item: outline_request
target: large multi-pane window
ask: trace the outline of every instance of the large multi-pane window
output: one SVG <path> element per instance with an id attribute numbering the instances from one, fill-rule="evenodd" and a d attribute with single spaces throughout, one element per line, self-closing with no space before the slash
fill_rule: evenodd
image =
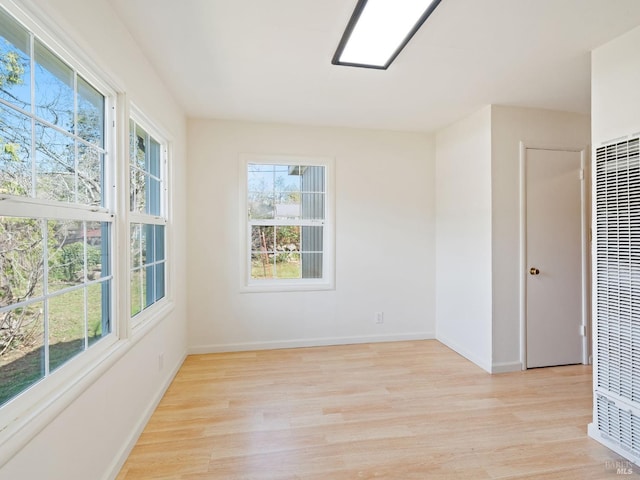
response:
<path id="1" fill-rule="evenodd" d="M 247 257 L 247 286 L 270 286 L 276 288 L 283 285 L 306 286 L 311 287 L 322 285 L 329 286 L 331 282 L 330 216 L 328 188 L 329 178 L 329 162 L 322 159 L 293 159 L 278 160 L 268 157 L 251 157 L 245 164 L 246 173 Z"/>
<path id="2" fill-rule="evenodd" d="M 112 171 L 106 162 L 105 95 L 73 67 L 56 54 L 6 12 L 0 8 L 0 406 L 50 374 L 112 331 L 112 229 L 114 215 L 110 194 L 104 187 Z"/>
<path id="3" fill-rule="evenodd" d="M 165 245 L 166 223 L 165 202 L 166 196 L 165 163 L 166 146 L 134 121 L 130 120 L 130 220 L 131 246 L 130 257 L 131 261 L 130 274 L 131 315 L 135 316 L 165 296 L 165 282 L 166 266 Z"/>

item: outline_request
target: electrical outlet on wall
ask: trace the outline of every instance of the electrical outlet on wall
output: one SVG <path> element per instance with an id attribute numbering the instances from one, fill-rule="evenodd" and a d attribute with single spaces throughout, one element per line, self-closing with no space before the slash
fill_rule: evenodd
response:
<path id="1" fill-rule="evenodd" d="M 383 324 L 384 322 L 384 313 L 382 312 L 375 312 L 374 316 L 376 325 L 377 324 Z"/>

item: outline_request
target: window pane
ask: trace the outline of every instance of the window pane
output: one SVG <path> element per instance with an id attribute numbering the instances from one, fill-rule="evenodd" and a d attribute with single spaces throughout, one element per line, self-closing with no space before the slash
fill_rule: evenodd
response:
<path id="1" fill-rule="evenodd" d="M 0 217 L 0 264 L 0 307 L 6 307 L 27 300 L 43 293 L 43 280 L 44 270 L 43 266 L 44 254 L 43 222 L 36 219 L 28 219 L 9 217 Z"/>
<path id="2" fill-rule="evenodd" d="M 31 91 L 30 84 L 30 37 L 28 32 L 8 15 L 4 10 L 0 9 L 0 98 L 12 103 L 29 112 Z"/>
<path id="3" fill-rule="evenodd" d="M 275 182 L 274 203 L 275 201 L 276 218 L 283 219 L 300 218 L 300 203 L 301 199 L 300 192 L 300 178 L 298 174 L 299 168 L 294 166 L 275 166 Z"/>
<path id="4" fill-rule="evenodd" d="M 147 157 L 146 153 L 147 149 L 148 137 L 147 133 L 139 126 L 135 126 L 135 132 L 132 132 L 133 138 L 133 157 L 131 160 L 131 164 L 135 166 L 141 170 L 147 170 L 146 165 L 146 161 Z"/>
<path id="5" fill-rule="evenodd" d="M 321 166 L 306 166 L 302 168 L 302 192 L 318 192 L 320 193 L 325 192 L 325 167 Z"/>
<path id="6" fill-rule="evenodd" d="M 48 262 L 49 266 L 48 279 L 48 287 L 51 292 L 81 284 L 85 281 L 84 225 L 79 221 L 48 221 Z"/>
<path id="7" fill-rule="evenodd" d="M 0 314 L 0 341 L 3 347 L 0 356 L 0 406 L 44 377 L 44 305 L 40 302 L 25 307 L 14 309 Z"/>
<path id="8" fill-rule="evenodd" d="M 142 226 L 139 224 L 132 224 L 130 228 L 131 250 L 131 265 L 132 269 L 139 268 L 142 264 L 142 248 L 141 244 L 142 238 Z"/>
<path id="9" fill-rule="evenodd" d="M 264 193 L 248 193 L 248 211 L 249 219 L 273 219 L 275 214 L 275 209 L 273 201 L 273 195 Z"/>
<path id="10" fill-rule="evenodd" d="M 153 230 L 148 228 L 148 225 L 140 225 L 140 251 L 141 265 L 145 265 L 149 263 L 149 259 L 147 257 L 148 253 L 153 254 Z M 151 250 L 148 250 L 150 246 Z"/>
<path id="11" fill-rule="evenodd" d="M 301 238 L 302 253 L 301 258 L 302 278 L 322 278 L 323 274 L 323 241 L 324 227 L 305 226 L 302 227 Z"/>
<path id="12" fill-rule="evenodd" d="M 275 258 L 276 272 L 276 278 L 300 278 L 300 259 L 299 255 L 300 249 L 300 227 L 296 226 L 281 226 L 276 228 L 276 254 Z"/>
<path id="13" fill-rule="evenodd" d="M 53 297 L 48 300 L 49 341 L 49 355 L 50 371 L 52 371 L 85 349 L 85 304 L 84 297 L 86 289 L 82 288 Z"/>
<path id="14" fill-rule="evenodd" d="M 146 185 L 147 179 L 145 174 L 140 170 L 136 168 L 132 168 L 130 178 L 130 199 L 131 211 L 135 212 L 144 213 L 146 206 L 145 202 L 146 200 Z"/>
<path id="15" fill-rule="evenodd" d="M 275 256 L 270 254 L 266 253 L 253 253 L 251 256 L 251 278 L 256 279 L 262 279 L 273 278 L 275 267 L 274 268 Z"/>
<path id="16" fill-rule="evenodd" d="M 77 99 L 77 106 L 78 110 L 77 115 L 77 134 L 86 141 L 101 147 L 104 147 L 104 96 L 101 94 L 86 81 L 82 77 L 78 76 L 77 81 L 78 94 Z"/>
<path id="17" fill-rule="evenodd" d="M 275 230 L 273 226 L 252 226 L 252 251 L 256 253 L 265 252 L 273 253 L 275 250 Z"/>
<path id="18" fill-rule="evenodd" d="M 144 260 L 145 264 L 150 264 L 156 261 L 155 256 L 155 226 L 151 224 L 142 224 L 143 234 L 143 246 L 146 247 L 143 252 L 144 256 Z"/>
<path id="19" fill-rule="evenodd" d="M 134 270 L 131 274 L 130 282 L 131 282 L 130 290 L 131 296 L 131 316 L 135 316 L 142 311 L 142 295 L 143 291 L 142 280 L 142 270 Z"/>
<path id="20" fill-rule="evenodd" d="M 110 275 L 110 262 L 109 247 L 110 243 L 109 232 L 109 223 L 104 222 L 87 222 L 86 227 L 86 243 L 87 265 L 87 279 L 90 281 L 99 279 Z"/>
<path id="21" fill-rule="evenodd" d="M 308 253 L 304 252 L 301 254 L 302 268 L 302 278 L 322 278 L 323 274 L 323 253 Z"/>
<path id="22" fill-rule="evenodd" d="M 275 278 L 284 279 L 292 279 L 301 278 L 301 270 L 300 253 L 289 252 L 285 254 L 280 253 L 276 256 L 276 274 Z"/>
<path id="23" fill-rule="evenodd" d="M 161 263 L 156 265 L 155 270 L 155 297 L 156 301 L 164 297 L 165 295 L 165 263 Z"/>
<path id="24" fill-rule="evenodd" d="M 87 146 L 83 144 L 78 144 L 78 163 L 77 168 L 78 196 L 77 203 L 82 204 L 95 206 L 99 206 L 103 205 L 102 190 L 103 181 L 102 177 L 104 156 L 95 148 Z"/>
<path id="25" fill-rule="evenodd" d="M 161 145 L 147 134 L 141 127 L 130 121 L 130 138 L 131 142 L 130 159 L 130 205 L 131 211 L 158 216 L 162 214 L 162 185 L 161 154 Z"/>
<path id="26" fill-rule="evenodd" d="M 302 219 L 324 219 L 325 215 L 324 194 L 318 193 L 303 193 L 301 205 L 302 215 Z"/>
<path id="27" fill-rule="evenodd" d="M 271 195 L 275 188 L 274 180 L 275 178 L 274 165 L 262 165 L 248 164 L 248 191 L 250 192 L 265 193 Z"/>
<path id="28" fill-rule="evenodd" d="M 74 116 L 74 74 L 73 70 L 36 39 L 35 46 L 35 59 L 36 63 L 35 74 L 36 114 L 45 120 L 73 134 Z"/>
<path id="29" fill-rule="evenodd" d="M 145 176 L 148 183 L 147 188 L 147 193 L 148 197 L 146 201 L 147 208 L 145 212 L 151 215 L 155 215 L 159 216 L 161 213 L 161 185 L 159 181 L 153 177 Z"/>
<path id="30" fill-rule="evenodd" d="M 299 200 L 291 198 L 293 199 L 285 200 L 286 203 L 276 203 L 275 208 L 275 217 L 278 219 L 296 219 L 300 218 L 300 214 L 301 212 Z"/>
<path id="31" fill-rule="evenodd" d="M 324 227 L 320 226 L 303 226 L 301 230 L 301 246 L 303 252 L 323 252 L 323 237 Z"/>
<path id="32" fill-rule="evenodd" d="M 92 284 L 87 287 L 87 332 L 88 344 L 90 345 L 111 332 L 110 319 L 110 291 L 111 281 L 106 281 L 95 284 Z"/>
<path id="33" fill-rule="evenodd" d="M 36 123 L 36 197 L 65 202 L 75 202 L 75 151 L 74 142 L 72 138 L 53 129 Z"/>
<path id="34" fill-rule="evenodd" d="M 143 285 L 145 296 L 144 308 L 147 308 L 155 302 L 155 266 L 151 265 L 143 269 Z"/>
<path id="35" fill-rule="evenodd" d="M 148 303 L 149 295 L 147 289 L 147 284 L 148 280 L 147 275 L 147 268 L 142 267 L 138 272 L 140 276 L 140 300 L 142 303 L 142 308 L 143 310 L 151 304 Z"/>
<path id="36" fill-rule="evenodd" d="M 275 179 L 274 181 L 276 194 L 282 196 L 282 194 L 300 192 L 301 187 L 300 180 L 300 167 L 296 166 L 280 165 L 274 165 Z"/>
<path id="37" fill-rule="evenodd" d="M 276 251 L 279 253 L 293 252 L 300 251 L 300 226 L 278 226 L 276 229 Z"/>
<path id="38" fill-rule="evenodd" d="M 165 227 L 160 225 L 155 225 L 155 261 L 163 261 L 165 258 Z"/>
<path id="39" fill-rule="evenodd" d="M 32 132 L 31 119 L 11 108 L 0 104 L 0 193 L 22 196 L 32 196 L 32 172 L 31 141 Z"/>
<path id="40" fill-rule="evenodd" d="M 149 165 L 147 171 L 153 176 L 157 178 L 161 178 L 161 153 L 160 144 L 152 138 L 150 136 L 150 144 Z"/>

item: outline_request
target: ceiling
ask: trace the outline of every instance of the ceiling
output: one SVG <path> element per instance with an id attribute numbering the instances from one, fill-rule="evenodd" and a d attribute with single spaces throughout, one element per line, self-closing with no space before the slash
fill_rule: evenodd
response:
<path id="1" fill-rule="evenodd" d="M 110 0 L 154 67 L 190 117 L 432 132 L 469 114 L 487 104 L 512 105 L 588 113 L 590 109 L 590 51 L 640 24 L 640 0 L 444 0 L 387 71 L 331 65 L 331 59 L 357 0 Z"/>

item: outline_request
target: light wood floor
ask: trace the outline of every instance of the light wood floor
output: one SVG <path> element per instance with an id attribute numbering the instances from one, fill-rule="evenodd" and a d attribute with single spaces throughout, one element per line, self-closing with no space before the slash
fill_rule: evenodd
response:
<path id="1" fill-rule="evenodd" d="M 121 471 L 117 480 L 152 479 L 193 480 L 215 479 L 270 480 L 293 479 L 328 480 L 365 479 L 546 479 L 571 480 L 629 478 L 616 474 L 614 463 L 623 459 L 587 436 L 587 425 L 592 417 L 591 367 L 579 366 L 557 367 L 491 376 L 436 341 L 422 341 L 189 356 L 186 360 Z"/>

